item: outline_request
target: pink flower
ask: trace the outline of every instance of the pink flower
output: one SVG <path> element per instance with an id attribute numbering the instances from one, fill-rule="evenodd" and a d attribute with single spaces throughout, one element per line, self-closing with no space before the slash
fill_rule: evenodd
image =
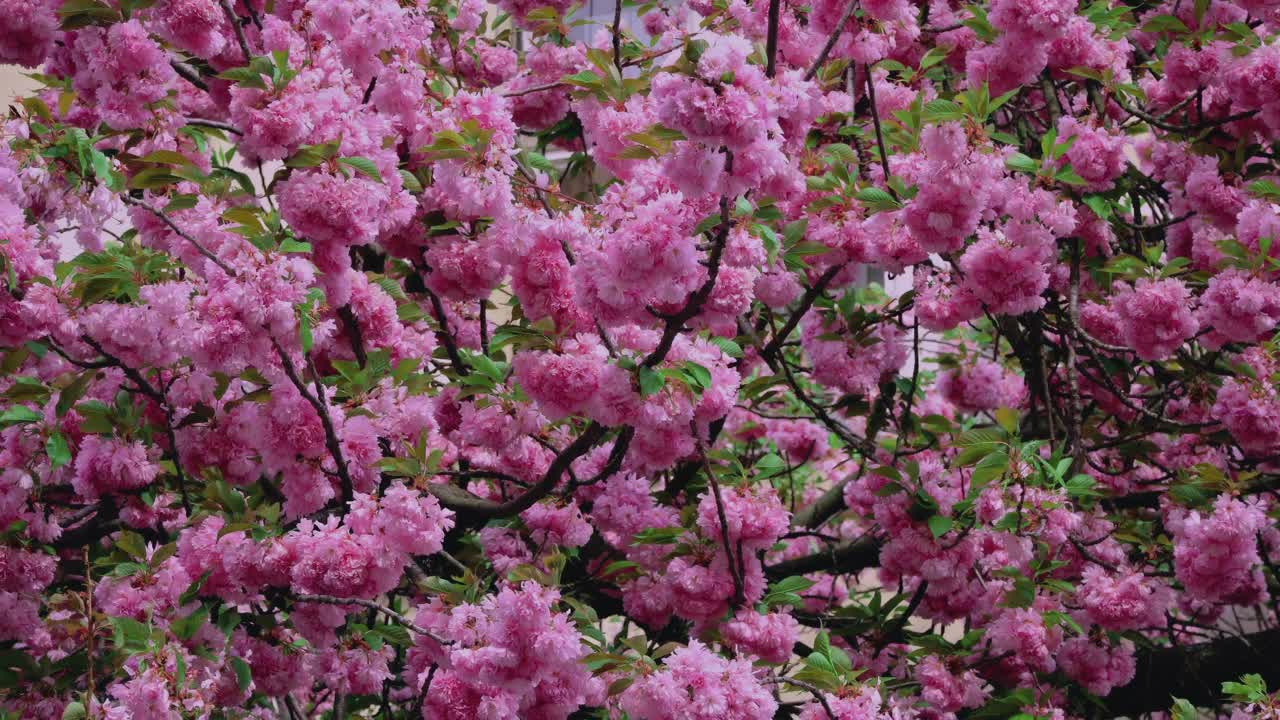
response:
<path id="1" fill-rule="evenodd" d="M 715 492 L 708 490 L 698 505 L 698 527 L 708 537 L 719 541 L 727 539 L 728 544 L 734 548 L 740 547 L 747 551 L 766 549 L 774 544 L 788 529 L 790 514 L 782 505 L 774 490 L 755 487 L 749 489 L 721 488 L 718 500 Z M 722 512 L 728 529 L 726 538 L 722 529 L 720 517 Z"/>
<path id="2" fill-rule="evenodd" d="M 1059 119 L 1057 130 L 1059 142 L 1072 141 L 1064 159 L 1080 177 L 1084 179 L 1091 191 L 1103 191 L 1112 187 L 1116 178 L 1123 174 L 1127 163 L 1123 154 L 1123 137 L 1114 135 L 1107 131 L 1082 124 L 1069 115 Z"/>
<path id="3" fill-rule="evenodd" d="M 1200 298 L 1200 305 L 1197 314 L 1200 325 L 1211 329 L 1214 336 L 1229 342 L 1251 343 L 1273 330 L 1280 321 L 1280 287 L 1250 275 L 1242 270 L 1232 268 L 1210 278 L 1207 289 Z"/>
<path id="4" fill-rule="evenodd" d="M 1247 605 L 1258 601 L 1265 593 L 1265 585 L 1260 567 L 1257 533 L 1269 524 L 1266 515 L 1256 504 L 1249 504 L 1222 494 L 1215 502 L 1213 513 L 1207 516 L 1193 510 L 1173 529 L 1175 571 L 1178 579 L 1192 597 L 1206 601 Z"/>
<path id="5" fill-rule="evenodd" d="M 0 5 L 4 11 L 0 13 L 0 62 L 15 63 L 30 68 L 39 66 L 52 48 L 59 22 L 57 11 L 61 3 L 57 0 L 10 0 Z"/>
<path id="6" fill-rule="evenodd" d="M 1122 337 L 1125 345 L 1135 350 L 1139 357 L 1145 360 L 1159 360 L 1170 356 L 1187 340 L 1194 336 L 1199 327 L 1192 311 L 1193 300 L 1187 288 L 1180 280 L 1168 278 L 1161 280 L 1140 279 L 1131 289 L 1123 289 L 1113 297 L 1113 306 L 1120 320 Z"/>
<path id="7" fill-rule="evenodd" d="M 586 544 L 593 533 L 593 528 L 583 516 L 576 504 L 560 506 L 543 503 L 538 503 L 521 513 L 521 518 L 530 532 L 533 541 L 540 547 L 552 546 L 579 547 Z"/>
<path id="8" fill-rule="evenodd" d="M 1134 679 L 1136 668 L 1133 643 L 1126 639 L 1114 645 L 1100 646 L 1083 637 L 1075 637 L 1064 642 L 1059 654 L 1059 664 L 1065 674 L 1094 695 L 1107 696 L 1114 688 L 1126 685 Z"/>
<path id="9" fill-rule="evenodd" d="M 1162 626 L 1165 612 L 1172 601 L 1172 593 L 1163 584 L 1136 571 L 1111 573 L 1094 564 L 1084 569 L 1084 580 L 1079 586 L 1077 597 L 1082 605 L 1089 620 L 1108 630 L 1117 631 L 1136 630 Z"/>
<path id="10" fill-rule="evenodd" d="M 995 314 L 1017 315 L 1042 308 L 1045 302 L 1041 294 L 1048 287 L 1049 281 L 1046 264 L 1056 249 L 1046 231 L 1012 223 L 1006 226 L 1003 234 L 980 228 L 977 242 L 969 247 L 960 259 L 959 265 L 965 276 L 965 287 Z"/>
<path id="11" fill-rule="evenodd" d="M 95 435 L 88 435 L 82 439 L 74 461 L 74 474 L 71 485 L 81 497 L 90 500 L 96 499 L 102 495 L 139 489 L 153 483 L 161 473 L 146 445 L 136 441 L 131 442 Z"/>
<path id="12" fill-rule="evenodd" d="M 988 694 L 984 681 L 972 670 L 955 673 L 937 656 L 925 656 L 916 668 L 916 679 L 921 683 L 921 698 L 939 712 L 950 713 L 966 708 L 975 708 L 983 705 Z"/>
<path id="13" fill-rule="evenodd" d="M 725 643 L 737 652 L 752 655 L 766 662 L 775 663 L 782 663 L 791 657 L 800 624 L 790 614 L 776 612 L 763 615 L 746 609 L 721 628 L 721 635 Z"/>
<path id="14" fill-rule="evenodd" d="M 944 371 L 938 376 L 937 387 L 942 396 L 962 411 L 977 412 L 992 410 L 1001 407 L 1017 408 L 1022 405 L 1026 391 L 1022 378 L 1007 371 L 997 363 L 985 358 L 979 358 L 972 366 Z"/>
<path id="15" fill-rule="evenodd" d="M 636 720 L 770 720 L 777 708 L 777 704 L 770 692 L 755 679 L 751 664 L 744 660 L 727 660 L 713 653 L 698 641 L 694 640 L 664 659 L 662 669 L 640 679 L 625 690 L 621 697 L 621 707 Z M 698 699 L 695 703 L 686 702 L 691 693 Z"/>

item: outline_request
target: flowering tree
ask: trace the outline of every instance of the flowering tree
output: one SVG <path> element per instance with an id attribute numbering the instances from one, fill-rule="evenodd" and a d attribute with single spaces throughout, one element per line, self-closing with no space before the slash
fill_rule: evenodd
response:
<path id="1" fill-rule="evenodd" d="M 10 108 L 0 145 L 0 700 L 4 718 L 346 717 L 691 720 L 1130 717 L 1168 710 L 1182 720 L 1228 702 L 1234 717 L 1280 717 L 1280 586 L 1280 350 L 1272 336 L 1280 319 L 1280 3 L 1273 0 L 996 0 L 971 6 L 948 0 L 709 0 L 637 7 L 643 29 L 604 21 L 585 44 L 569 41 L 574 9 L 565 0 L 462 0 L 0 0 L 0 60 L 33 68 L 44 89 Z M 866 266 L 912 275 L 914 289 L 895 298 L 856 281 Z"/>

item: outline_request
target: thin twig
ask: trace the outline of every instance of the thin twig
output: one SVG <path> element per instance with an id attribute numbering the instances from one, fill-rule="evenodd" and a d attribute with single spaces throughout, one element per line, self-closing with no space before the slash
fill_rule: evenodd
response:
<path id="1" fill-rule="evenodd" d="M 341 486 L 342 501 L 344 505 L 352 500 L 354 491 L 351 477 L 341 449 L 341 445 L 322 395 L 318 397 L 308 390 L 288 354 L 273 335 L 270 340 L 277 352 L 286 375 L 301 395 L 312 407 L 319 417 L 326 439 L 325 444 L 334 461 Z"/>
<path id="2" fill-rule="evenodd" d="M 829 269 L 806 291 L 797 308 L 760 353 L 760 357 L 771 365 L 774 356 L 811 307 L 814 302 L 822 293 L 838 273 L 844 269 L 845 263 L 833 266 Z"/>
<path id="3" fill-rule="evenodd" d="M 224 131 L 236 135 L 243 135 L 243 132 L 231 124 L 215 120 L 193 117 L 188 117 L 184 119 L 188 125 L 192 125 L 212 128 Z"/>
<path id="4" fill-rule="evenodd" d="M 344 598 L 325 595 L 295 594 L 294 597 L 297 601 L 333 605 L 356 605 L 370 609 L 385 615 L 406 628 L 431 639 L 442 645 L 449 645 L 453 642 L 446 639 L 427 629 L 421 627 L 403 615 L 380 604 L 370 600 L 355 598 Z"/>
<path id="5" fill-rule="evenodd" d="M 171 230 L 190 243 L 198 252 L 209 260 L 230 277 L 235 277 L 236 273 L 232 269 L 194 238 L 178 227 L 170 217 L 160 210 L 142 200 L 136 199 L 126 194 L 120 196 L 123 202 L 146 210 L 164 222 Z"/>
<path id="6" fill-rule="evenodd" d="M 241 50 L 243 54 L 246 66 L 252 61 L 253 56 L 238 17 L 228 0 L 219 0 L 219 3 L 228 21 L 232 26 Z"/>
<path id="7" fill-rule="evenodd" d="M 189 516 L 192 509 L 186 489 L 186 482 L 174 427 L 172 410 L 163 391 L 150 384 L 140 371 L 127 365 L 122 361 L 108 352 L 98 343 L 86 334 L 80 338 L 111 364 L 117 367 L 137 386 L 140 391 L 158 404 L 164 416 L 166 437 L 170 446 L 169 451 L 178 483 L 183 507 Z"/>
<path id="8" fill-rule="evenodd" d="M 621 30 L 622 4 L 621 0 L 615 0 L 615 4 L 612 31 L 613 62 L 620 75 L 623 68 L 621 53 Z"/>
<path id="9" fill-rule="evenodd" d="M 836 720 L 837 717 L 830 706 L 825 694 L 821 689 L 814 685 L 807 682 L 788 677 L 778 676 L 764 678 L 765 682 L 776 684 L 789 684 L 803 689 L 811 693 L 818 701 L 822 706 L 829 720 Z"/>
<path id="10" fill-rule="evenodd" d="M 347 332 L 354 355 L 360 368 L 365 368 L 367 361 L 367 355 L 364 345 L 362 331 L 358 320 L 355 316 L 350 304 L 339 307 L 336 313 L 341 320 Z"/>
<path id="11" fill-rule="evenodd" d="M 852 15 L 858 0 L 850 0 L 839 20 L 829 36 L 818 56 L 805 74 L 804 79 L 811 80 L 826 60 L 843 31 L 845 26 Z"/>
<path id="12" fill-rule="evenodd" d="M 176 74 L 198 89 L 205 92 L 209 90 L 208 86 L 194 69 L 176 60 L 171 60 L 170 63 Z"/>
<path id="13" fill-rule="evenodd" d="M 896 191 L 889 182 L 891 173 L 887 157 L 886 147 L 876 101 L 875 88 L 870 65 L 866 65 L 865 80 L 867 87 L 867 92 L 879 154 L 884 176 L 884 184 L 895 201 L 900 199 Z"/>

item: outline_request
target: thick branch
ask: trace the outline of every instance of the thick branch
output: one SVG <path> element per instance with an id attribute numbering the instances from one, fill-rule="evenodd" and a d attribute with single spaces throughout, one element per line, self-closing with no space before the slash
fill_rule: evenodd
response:
<path id="1" fill-rule="evenodd" d="M 1270 689 L 1280 685 L 1280 653 L 1275 651 L 1280 644 L 1280 628 L 1238 637 L 1229 637 L 1198 645 L 1145 649 L 1138 652 L 1135 680 L 1126 686 L 1115 690 L 1104 700 L 1108 713 L 1114 716 L 1137 716 L 1144 713 L 1165 710 L 1171 706 L 1173 697 L 1185 698 L 1197 707 L 1222 703 L 1221 683 L 1236 680 L 1243 674 L 1256 673 L 1262 676 Z"/>
<path id="2" fill-rule="evenodd" d="M 768 21 L 766 45 L 766 55 L 767 59 L 766 70 L 766 75 L 771 78 L 776 75 L 776 58 L 778 47 L 778 34 L 780 19 L 781 0 L 770 0 L 768 11 Z"/>
<path id="3" fill-rule="evenodd" d="M 790 576 L 818 572 L 854 573 L 877 565 L 879 561 L 880 543 L 877 539 L 864 538 L 843 544 L 826 551 L 783 561 L 765 568 L 766 576 L 775 580 Z"/>

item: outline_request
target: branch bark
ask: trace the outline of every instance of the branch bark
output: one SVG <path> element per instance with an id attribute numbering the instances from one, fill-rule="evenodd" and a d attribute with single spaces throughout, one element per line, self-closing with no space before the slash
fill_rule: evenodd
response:
<path id="1" fill-rule="evenodd" d="M 1197 706 L 1217 705 L 1223 702 L 1221 683 L 1236 680 L 1243 674 L 1256 673 L 1262 676 L 1270 689 L 1280 685 L 1280 652 L 1275 651 L 1280 644 L 1280 629 L 1273 629 L 1249 635 L 1229 637 L 1202 644 L 1139 650 L 1135 680 L 1128 685 L 1117 689 L 1104 699 L 1107 711 L 1114 716 L 1137 716 L 1143 713 L 1166 710 L 1173 704 L 1173 697 L 1183 698 Z"/>

